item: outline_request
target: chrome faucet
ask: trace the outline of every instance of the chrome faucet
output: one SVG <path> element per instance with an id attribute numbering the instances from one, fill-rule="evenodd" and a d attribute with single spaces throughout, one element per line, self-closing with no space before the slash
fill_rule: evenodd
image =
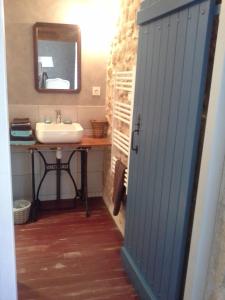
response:
<path id="1" fill-rule="evenodd" d="M 61 110 L 56 110 L 56 123 L 59 124 L 62 122 L 62 117 Z"/>

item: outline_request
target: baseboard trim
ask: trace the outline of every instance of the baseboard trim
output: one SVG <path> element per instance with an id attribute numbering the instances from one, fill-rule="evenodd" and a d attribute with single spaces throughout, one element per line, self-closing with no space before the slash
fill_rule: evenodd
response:
<path id="1" fill-rule="evenodd" d="M 142 300 L 157 300 L 149 286 L 139 271 L 133 260 L 127 251 L 125 247 L 122 247 L 121 254 L 125 269 L 131 281 L 137 292 Z"/>
<path id="2" fill-rule="evenodd" d="M 103 200 L 112 218 L 116 225 L 123 237 L 124 237 L 125 218 L 125 212 L 123 212 L 124 215 L 121 215 L 121 211 L 120 211 L 118 216 L 114 216 L 113 213 L 113 209 L 112 200 L 110 199 L 106 199 L 106 198 L 103 194 Z M 121 223 L 120 221 L 121 220 L 124 219 Z M 119 220 L 119 218 L 120 218 L 122 219 Z M 122 207 L 121 209 L 123 209 Z"/>

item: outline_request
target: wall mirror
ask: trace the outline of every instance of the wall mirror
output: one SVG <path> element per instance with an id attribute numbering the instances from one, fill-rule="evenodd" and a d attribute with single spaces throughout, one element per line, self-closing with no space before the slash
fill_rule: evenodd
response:
<path id="1" fill-rule="evenodd" d="M 81 86 L 81 43 L 80 30 L 79 26 L 66 24 L 44 23 L 36 23 L 33 27 L 34 49 L 34 61 L 35 83 L 35 87 L 39 92 L 48 93 L 79 93 Z"/>

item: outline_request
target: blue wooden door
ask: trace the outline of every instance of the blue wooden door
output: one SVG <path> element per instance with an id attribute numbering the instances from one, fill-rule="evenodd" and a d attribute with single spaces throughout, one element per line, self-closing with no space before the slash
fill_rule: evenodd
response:
<path id="1" fill-rule="evenodd" d="M 180 299 L 189 226 L 191 205 L 193 198 L 193 188 L 204 94 L 209 44 L 213 17 L 214 1 L 174 0 L 146 0 L 142 4 L 138 17 L 139 26 L 140 24 L 133 126 L 133 148 L 138 147 L 138 151 L 131 151 L 131 156 L 126 219 L 125 241 L 122 254 L 126 269 L 143 299 L 162 299 L 173 300 Z"/>

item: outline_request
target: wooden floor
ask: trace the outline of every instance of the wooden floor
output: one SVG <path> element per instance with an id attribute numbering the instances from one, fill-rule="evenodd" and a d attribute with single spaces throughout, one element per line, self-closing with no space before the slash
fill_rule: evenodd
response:
<path id="1" fill-rule="evenodd" d="M 100 200 L 92 202 L 92 214 L 90 218 L 86 218 L 84 213 L 81 209 L 71 210 L 43 212 L 38 221 L 30 224 L 16 226 L 16 242 L 17 264 L 19 299 L 22 300 L 74 299 L 81 300 L 98 300 L 105 299 L 107 300 L 138 299 L 133 288 L 129 282 L 123 269 L 120 254 L 120 250 L 122 238 L 105 207 Z"/>

